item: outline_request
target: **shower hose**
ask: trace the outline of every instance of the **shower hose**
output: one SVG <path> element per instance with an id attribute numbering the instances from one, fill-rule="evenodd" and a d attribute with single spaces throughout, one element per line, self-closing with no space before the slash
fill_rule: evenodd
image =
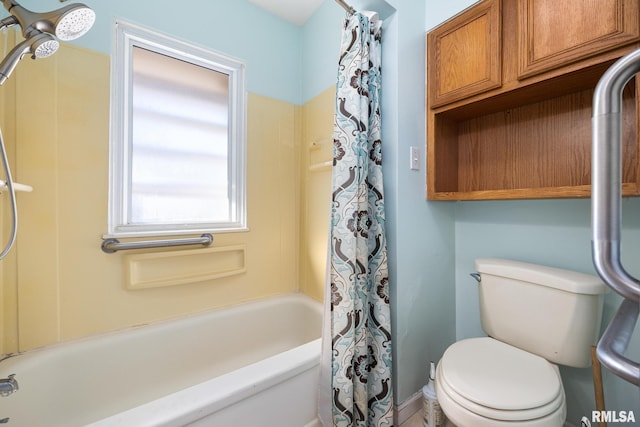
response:
<path id="1" fill-rule="evenodd" d="M 15 192 L 12 179 L 6 151 L 1 131 L 0 129 L 0 157 L 5 171 L 6 183 L 9 192 L 12 215 L 12 230 L 8 242 L 0 254 L 0 260 L 2 260 L 9 252 L 15 241 L 17 230 L 17 208 Z"/>

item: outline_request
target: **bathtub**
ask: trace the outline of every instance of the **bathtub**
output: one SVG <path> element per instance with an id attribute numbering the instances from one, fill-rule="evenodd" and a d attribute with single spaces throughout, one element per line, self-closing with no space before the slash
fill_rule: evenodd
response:
<path id="1" fill-rule="evenodd" d="M 19 385 L 18 391 L 6 397 L 0 397 L 0 421 L 8 418 L 8 427 L 136 426 L 219 426 L 304 427 L 319 426 L 316 416 L 316 401 L 321 339 L 322 310 L 321 304 L 301 294 L 287 294 L 231 307 L 37 349 L 0 360 L 0 379 L 14 373 Z"/>

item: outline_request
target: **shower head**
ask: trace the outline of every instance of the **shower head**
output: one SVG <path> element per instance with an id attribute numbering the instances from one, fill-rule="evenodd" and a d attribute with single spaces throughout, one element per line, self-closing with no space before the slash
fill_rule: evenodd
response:
<path id="1" fill-rule="evenodd" d="M 31 54 L 33 59 L 46 57 L 55 53 L 59 46 L 58 41 L 52 36 L 54 35 L 59 39 L 65 41 L 73 40 L 82 36 L 90 29 L 95 21 L 95 14 L 93 10 L 83 4 L 72 4 L 50 12 L 36 13 L 28 10 L 18 4 L 16 0 L 0 0 L 11 15 L 0 20 L 0 29 L 18 24 L 21 28 L 25 40 L 15 46 L 0 64 L 0 86 L 5 82 L 20 60 L 27 54 Z"/>
<path id="2" fill-rule="evenodd" d="M 58 10 L 58 12 L 63 11 L 64 13 L 60 15 L 55 25 L 55 33 L 58 39 L 65 41 L 74 40 L 86 34 L 93 25 L 95 21 L 95 12 L 88 7 L 82 4 L 72 4 Z"/>
<path id="3" fill-rule="evenodd" d="M 18 4 L 16 0 L 1 0 L 4 6 L 14 18 L 15 23 L 19 24 L 22 29 L 23 36 L 27 39 L 35 32 L 42 32 L 55 35 L 59 39 L 65 41 L 73 40 L 78 38 L 85 34 L 92 26 L 95 21 L 95 12 L 87 6 L 79 3 L 71 4 L 51 12 L 37 13 L 30 11 Z"/>
<path id="4" fill-rule="evenodd" d="M 32 54 L 32 58 L 44 58 L 55 53 L 59 46 L 59 44 L 52 35 L 45 33 L 37 33 L 28 39 L 21 42 L 13 48 L 0 64 L 0 86 L 4 83 L 15 68 L 18 62 L 27 54 Z"/>

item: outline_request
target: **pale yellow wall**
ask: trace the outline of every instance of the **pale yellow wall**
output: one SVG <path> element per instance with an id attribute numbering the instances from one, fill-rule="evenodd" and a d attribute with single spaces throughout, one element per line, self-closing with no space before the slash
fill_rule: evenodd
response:
<path id="1" fill-rule="evenodd" d="M 128 253 L 105 254 L 100 250 L 101 237 L 106 230 L 107 214 L 109 131 L 109 57 L 104 54 L 65 45 L 52 57 L 35 61 L 23 60 L 12 77 L 16 90 L 14 126 L 5 122 L 7 128 L 15 128 L 15 137 L 8 143 L 15 154 L 12 164 L 16 180 L 34 187 L 33 193 L 18 195 L 20 224 L 17 244 L 9 260 L 2 261 L 2 314 L 3 352 L 21 351 L 55 342 L 154 321 L 298 289 L 300 225 L 300 173 L 301 107 L 252 94 L 248 98 L 248 233 L 216 234 L 214 246 L 221 247 L 242 244 L 246 247 L 246 273 L 193 284 L 132 291 L 123 286 L 124 263 Z M 3 216 L 3 237 L 7 235 L 6 212 Z M 8 198 L 1 195 L 2 210 L 6 211 Z"/>
<path id="2" fill-rule="evenodd" d="M 328 229 L 329 223 L 331 192 L 331 165 L 333 154 L 332 148 L 333 140 L 333 128 L 335 97 L 335 87 L 331 87 L 305 104 L 302 108 L 302 152 L 301 161 L 302 193 L 300 271 L 300 286 L 302 291 L 318 300 L 323 300 L 325 279 Z"/>

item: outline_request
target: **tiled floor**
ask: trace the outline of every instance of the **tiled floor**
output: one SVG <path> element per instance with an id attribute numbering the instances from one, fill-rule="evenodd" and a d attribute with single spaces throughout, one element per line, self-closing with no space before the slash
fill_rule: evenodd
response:
<path id="1" fill-rule="evenodd" d="M 408 419 L 402 424 L 401 423 L 400 427 L 423 427 L 422 418 L 422 411 L 418 411 Z M 446 427 L 456 427 L 447 420 Z"/>
<path id="2" fill-rule="evenodd" d="M 418 411 L 398 427 L 423 427 L 422 420 L 422 412 Z M 571 423 L 566 423 L 565 422 L 564 427 L 574 427 Z M 451 421 L 447 421 L 447 427 L 455 427 L 449 422 Z"/>
<path id="3" fill-rule="evenodd" d="M 402 424 L 401 423 L 400 427 L 423 427 L 422 420 L 422 412 L 418 411 L 408 419 Z"/>

